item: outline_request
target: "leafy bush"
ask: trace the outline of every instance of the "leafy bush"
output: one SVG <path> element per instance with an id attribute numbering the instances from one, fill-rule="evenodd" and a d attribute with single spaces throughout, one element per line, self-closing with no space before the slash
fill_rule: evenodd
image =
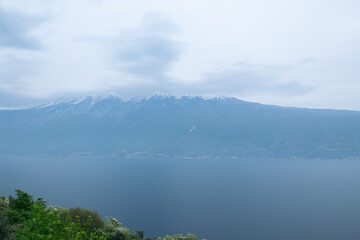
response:
<path id="1" fill-rule="evenodd" d="M 17 190 L 18 199 L 12 198 L 10 201 L 10 208 L 9 215 L 19 217 L 22 213 L 25 218 L 17 218 L 22 221 L 17 221 L 17 227 L 15 234 L 17 240 L 35 239 L 50 240 L 72 239 L 76 240 L 89 239 L 94 239 L 90 233 L 81 228 L 80 223 L 73 223 L 67 209 L 61 208 L 46 207 L 46 202 L 40 198 L 36 201 L 32 201 L 32 196 Z"/>
<path id="2" fill-rule="evenodd" d="M 122 232 L 119 230 L 115 230 L 117 231 L 106 239 L 109 240 L 126 240 L 126 235 Z"/>
<path id="3" fill-rule="evenodd" d="M 6 197 L 2 196 L 0 196 L 0 212 L 2 212 L 6 210 L 7 208 L 8 210 L 9 205 L 9 201 Z"/>
<path id="4" fill-rule="evenodd" d="M 1 211 L 3 212 L 0 212 L 0 239 L 5 240 L 15 240 L 15 237 L 13 233 L 14 229 L 13 228 L 9 222 L 7 217 L 5 211 Z"/>
<path id="5" fill-rule="evenodd" d="M 32 196 L 18 189 L 17 188 L 16 193 L 17 198 L 12 197 L 11 195 L 9 198 L 9 208 L 8 215 L 10 223 L 15 224 L 21 223 L 28 219 L 29 218 L 31 213 L 31 209 L 34 203 L 33 198 Z"/>
<path id="6" fill-rule="evenodd" d="M 73 208 L 69 209 L 69 215 L 71 218 L 73 222 L 80 223 L 81 227 L 90 231 L 90 232 L 94 232 L 96 229 L 104 227 L 104 222 L 97 212 L 91 211 L 92 210 L 76 207 L 78 208 Z"/>
<path id="7" fill-rule="evenodd" d="M 129 229 L 125 227 L 117 220 L 111 217 L 106 219 L 106 223 L 102 220 L 98 213 L 87 209 L 78 208 L 72 209 L 53 207 L 48 207 L 46 202 L 41 197 L 34 201 L 32 196 L 20 190 L 16 190 L 16 197 L 9 196 L 9 199 L 0 196 L 0 240 L 25 240 L 29 239 L 54 240 L 63 240 L 65 239 L 78 240 L 139 240 L 144 239 L 144 232 L 139 230 L 136 234 Z M 157 238 L 157 240 L 196 240 L 196 235 L 189 234 L 186 236 L 180 235 L 166 236 L 163 238 Z M 148 238 L 144 240 L 152 240 Z"/>
<path id="8" fill-rule="evenodd" d="M 97 230 L 96 232 L 97 236 L 106 236 L 108 240 L 109 239 L 115 239 L 119 238 L 124 235 L 125 236 L 125 240 L 134 240 L 138 239 L 135 233 L 133 232 L 129 229 L 125 227 L 123 227 L 121 223 L 116 219 L 112 217 L 108 217 L 103 228 Z"/>
<path id="9" fill-rule="evenodd" d="M 140 230 L 136 232 L 138 233 L 137 234 L 140 239 L 143 239 L 144 237 L 144 231 Z"/>
<path id="10" fill-rule="evenodd" d="M 160 237 L 157 238 L 157 240 L 196 240 L 197 238 L 196 236 L 192 234 L 188 234 L 185 236 L 181 234 L 176 234 L 178 235 L 174 235 L 170 236 L 168 235 L 162 238 Z"/>

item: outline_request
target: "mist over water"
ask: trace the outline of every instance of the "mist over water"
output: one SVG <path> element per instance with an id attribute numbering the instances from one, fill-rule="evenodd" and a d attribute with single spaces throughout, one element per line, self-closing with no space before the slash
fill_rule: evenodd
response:
<path id="1" fill-rule="evenodd" d="M 107 158 L 24 157 L 0 156 L 0 193 L 6 195 L 14 195 L 14 190 L 19 188 L 37 197 L 42 197 L 51 205 L 74 207 L 78 206 L 98 211 L 103 217 L 112 216 L 134 231 L 142 229 L 149 238 L 167 234 L 192 232 L 209 240 L 238 239 L 275 239 L 279 240 L 298 239 L 360 239 L 360 173 L 360 160 L 259 160 L 223 159 L 205 160 L 183 159 L 131 159 Z"/>

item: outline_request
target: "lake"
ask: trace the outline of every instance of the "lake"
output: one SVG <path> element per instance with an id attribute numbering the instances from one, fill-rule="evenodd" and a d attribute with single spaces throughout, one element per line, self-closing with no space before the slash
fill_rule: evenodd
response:
<path id="1" fill-rule="evenodd" d="M 22 157 L 0 156 L 0 195 L 15 195 L 15 189 L 21 189 L 37 197 L 42 197 L 51 205 L 74 207 L 78 206 L 95 210 L 103 217 L 112 216 L 134 231 L 144 229 L 146 238 L 169 234 L 190 232 L 210 240 L 242 239 L 249 240 L 270 240 L 337 239 L 360 240 L 360 160 L 318 160 L 212 159 L 197 160 L 191 159 L 134 159 L 79 157 Z"/>

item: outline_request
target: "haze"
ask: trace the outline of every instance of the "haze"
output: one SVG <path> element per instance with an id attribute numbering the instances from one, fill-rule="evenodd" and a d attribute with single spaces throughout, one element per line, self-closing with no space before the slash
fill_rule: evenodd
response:
<path id="1" fill-rule="evenodd" d="M 240 1 L 236 0 L 218 1 L 207 0 L 189 1 L 146 1 L 142 0 L 126 1 L 111 0 L 107 1 L 88 0 L 74 1 L 8 1 L 0 0 L 0 108 L 14 108 L 30 106 L 68 97 L 115 94 L 122 97 L 147 96 L 156 93 L 165 93 L 173 95 L 232 96 L 248 101 L 287 106 L 359 110 L 360 90 L 359 81 L 360 43 L 360 2 L 352 0 L 332 1 L 292 1 L 272 0 Z"/>

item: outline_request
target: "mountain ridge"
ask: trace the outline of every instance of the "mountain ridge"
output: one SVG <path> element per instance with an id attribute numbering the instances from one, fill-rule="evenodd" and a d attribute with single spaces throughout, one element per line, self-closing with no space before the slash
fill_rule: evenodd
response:
<path id="1" fill-rule="evenodd" d="M 205 98 L 197 96 L 177 97 L 165 95 L 156 95 L 145 98 L 122 99 L 116 96 L 111 95 L 106 97 L 88 97 L 70 100 L 19 110 L 0 110 L 0 154 L 26 154 L 75 155 L 85 153 L 89 155 L 139 156 L 155 156 L 220 157 L 270 157 L 337 158 L 360 157 L 360 112 L 354 111 L 283 107 L 247 102 L 232 97 L 212 98 Z"/>

